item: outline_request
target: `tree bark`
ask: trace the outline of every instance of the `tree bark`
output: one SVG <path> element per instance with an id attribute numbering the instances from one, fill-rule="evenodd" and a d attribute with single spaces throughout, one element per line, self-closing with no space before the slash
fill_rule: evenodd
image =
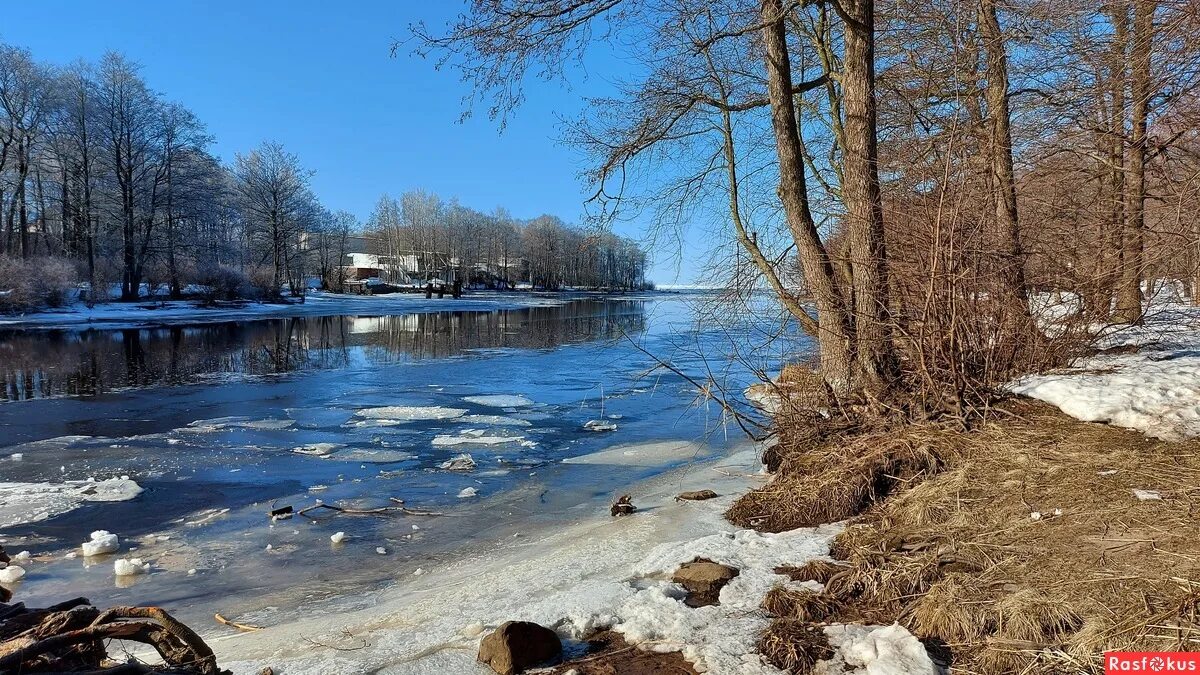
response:
<path id="1" fill-rule="evenodd" d="M 1014 316 L 1029 316 L 1024 268 L 1025 258 L 1020 238 L 1013 160 L 1006 42 L 998 18 L 996 0 L 980 0 L 980 28 L 986 51 L 986 95 L 991 152 L 992 186 L 994 194 L 1000 265 L 1000 281 L 1011 305 Z"/>
<path id="2" fill-rule="evenodd" d="M 851 328 L 840 293 L 835 283 L 832 265 L 820 237 L 810 210 L 801 142 L 795 115 L 790 57 L 788 49 L 782 0 L 762 0 L 760 7 L 773 132 L 775 137 L 779 164 L 780 181 L 778 191 L 789 229 L 796 244 L 805 280 L 817 308 L 817 324 L 807 328 L 815 333 L 819 348 L 822 377 L 835 394 L 847 394 L 853 386 Z"/>
<path id="3" fill-rule="evenodd" d="M 855 367 L 858 384 L 877 397 L 889 387 L 895 366 L 888 323 L 887 268 L 881 193 L 878 172 L 877 117 L 875 90 L 875 65 L 874 0 L 857 0 L 838 7 L 845 25 L 842 81 L 844 114 L 843 130 L 845 141 L 842 199 L 845 205 L 854 300 Z"/>
<path id="4" fill-rule="evenodd" d="M 1144 270 L 1143 245 L 1145 222 L 1144 214 L 1146 193 L 1145 174 L 1148 112 L 1152 88 L 1150 78 L 1150 59 L 1154 30 L 1153 21 L 1157 0 L 1133 0 L 1134 11 L 1132 40 L 1130 47 L 1130 71 L 1131 137 L 1127 156 L 1126 197 L 1125 204 L 1126 220 L 1122 242 L 1121 276 L 1117 296 L 1115 320 L 1121 323 L 1140 324 L 1143 316 L 1141 284 Z"/>

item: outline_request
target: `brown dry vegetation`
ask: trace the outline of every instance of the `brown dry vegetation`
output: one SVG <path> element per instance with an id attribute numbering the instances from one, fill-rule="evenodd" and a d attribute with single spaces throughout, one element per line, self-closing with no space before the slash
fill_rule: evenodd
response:
<path id="1" fill-rule="evenodd" d="M 650 651 L 628 644 L 619 632 L 605 630 L 588 639 L 589 654 L 556 667 L 552 672 L 556 675 L 572 672 L 582 675 L 698 675 L 693 667 L 677 652 L 665 653 Z"/>
<path id="2" fill-rule="evenodd" d="M 824 580 L 823 593 L 777 587 L 764 601 L 764 608 L 779 619 L 759 644 L 764 654 L 792 672 L 806 672 L 809 659 L 797 655 L 811 641 L 800 627 L 807 623 L 862 621 L 886 624 L 897 620 L 924 641 L 946 644 L 953 656 L 953 673 L 1099 673 L 1103 650 L 1196 650 L 1200 644 L 1200 543 L 1195 536 L 1197 497 L 1200 493 L 1200 441 L 1176 443 L 1153 440 L 1131 431 L 1074 420 L 1039 402 L 1009 401 L 971 431 L 926 424 L 819 441 L 783 422 L 779 472 L 770 484 L 741 498 L 728 513 L 733 522 L 772 531 L 849 518 L 847 529 L 835 542 L 832 555 L 848 566 L 839 570 L 825 563 L 778 570 L 794 578 Z M 1163 500 L 1138 501 L 1132 490 L 1158 490 Z"/>

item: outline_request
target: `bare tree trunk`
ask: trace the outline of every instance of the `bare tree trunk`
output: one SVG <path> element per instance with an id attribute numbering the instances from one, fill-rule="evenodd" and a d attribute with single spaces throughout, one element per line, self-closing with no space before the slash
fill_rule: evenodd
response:
<path id="1" fill-rule="evenodd" d="M 980 28 L 985 45 L 987 86 L 986 94 L 991 152 L 992 183 L 995 199 L 999 253 L 1001 258 L 1000 280 L 1017 316 L 1029 316 L 1024 268 L 1025 258 L 1020 238 L 1012 149 L 1008 68 L 1005 39 L 999 22 L 995 0 L 980 0 Z"/>
<path id="2" fill-rule="evenodd" d="M 760 7 L 771 113 L 779 163 L 780 182 L 778 191 L 792 236 L 796 244 L 805 280 L 817 306 L 817 321 L 801 319 L 801 326 L 817 338 L 823 379 L 836 394 L 848 393 L 853 385 L 851 331 L 840 294 L 835 284 L 832 266 L 810 211 L 800 133 L 795 121 L 791 67 L 786 36 L 782 0 L 763 0 Z"/>
<path id="3" fill-rule="evenodd" d="M 1140 323 L 1143 315 L 1141 283 L 1143 274 L 1143 244 L 1145 221 L 1144 212 L 1146 193 L 1145 177 L 1147 122 L 1151 92 L 1150 71 L 1150 59 L 1154 28 L 1153 23 L 1157 0 L 1133 0 L 1134 12 L 1130 62 L 1131 133 L 1126 182 L 1126 221 L 1122 243 L 1121 276 L 1117 295 L 1116 322 L 1133 324 Z"/>
<path id="4" fill-rule="evenodd" d="M 839 5 L 845 27 L 842 84 L 843 90 L 845 150 L 842 197 L 846 209 L 854 300 L 855 366 L 858 385 L 877 396 L 888 388 L 895 366 L 888 324 L 887 270 L 881 195 L 878 173 L 877 124 L 875 90 L 875 65 L 874 0 L 858 0 L 843 11 Z"/>

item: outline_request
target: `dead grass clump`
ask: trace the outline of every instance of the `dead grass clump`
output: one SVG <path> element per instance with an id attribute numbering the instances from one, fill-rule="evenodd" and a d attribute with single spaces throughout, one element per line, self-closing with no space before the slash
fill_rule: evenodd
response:
<path id="1" fill-rule="evenodd" d="M 1081 628 L 1082 620 L 1077 612 L 1062 600 L 1054 599 L 1035 589 L 1026 587 L 1004 595 L 995 604 L 994 608 L 997 636 L 1008 640 L 1044 643 L 1057 643 L 1061 637 Z"/>
<path id="2" fill-rule="evenodd" d="M 833 596 L 802 588 L 790 588 L 783 586 L 776 586 L 769 591 L 764 598 L 761 606 L 769 614 L 776 617 L 811 622 L 824 622 L 837 614 L 841 608 L 840 604 Z"/>
<path id="3" fill-rule="evenodd" d="M 961 574 L 951 574 L 942 579 L 908 607 L 903 617 L 905 621 L 919 636 L 935 636 L 949 643 L 958 644 L 978 642 L 991 632 L 994 624 L 990 598 L 983 591 L 979 582 L 973 576 Z"/>
<path id="4" fill-rule="evenodd" d="M 868 434 L 860 437 L 829 442 L 798 453 L 780 450 L 781 461 L 778 473 L 770 483 L 741 497 L 725 514 L 728 519 L 738 525 L 774 532 L 844 520 L 858 514 L 888 495 L 916 484 L 939 470 L 946 454 L 953 450 L 950 440 L 953 436 L 930 426 L 915 426 L 897 432 Z M 786 447 L 786 440 L 779 445 Z"/>
<path id="5" fill-rule="evenodd" d="M 801 621 L 781 619 L 773 621 L 760 638 L 758 644 L 758 650 L 774 666 L 786 672 L 801 675 L 810 673 L 818 662 L 832 658 L 834 653 L 822 628 Z"/>
<path id="6" fill-rule="evenodd" d="M 773 572 L 789 577 L 793 581 L 799 582 L 812 581 L 824 584 L 833 576 L 849 569 L 847 565 L 834 561 L 816 559 L 799 566 L 787 565 L 776 567 Z"/>
<path id="7" fill-rule="evenodd" d="M 895 500 L 889 500 L 886 508 L 889 516 L 900 522 L 919 527 L 934 525 L 962 525 L 964 514 L 964 500 L 970 500 L 973 493 L 969 485 L 968 470 L 965 466 L 938 475 L 936 480 L 928 480 L 899 495 Z"/>

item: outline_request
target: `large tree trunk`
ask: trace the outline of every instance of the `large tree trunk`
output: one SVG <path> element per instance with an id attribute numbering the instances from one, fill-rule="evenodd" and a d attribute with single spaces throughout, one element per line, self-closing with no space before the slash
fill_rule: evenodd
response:
<path id="1" fill-rule="evenodd" d="M 842 18 L 845 24 L 842 83 L 845 120 L 843 126 L 845 149 L 842 195 L 846 210 L 854 300 L 855 358 L 856 379 L 861 387 L 875 395 L 881 394 L 890 384 L 895 365 L 888 323 L 889 316 L 887 266 L 878 164 L 874 50 L 874 0 L 858 0 L 849 3 Z"/>
<path id="2" fill-rule="evenodd" d="M 1107 9 L 1113 28 L 1113 37 L 1108 70 L 1108 93 L 1109 105 L 1107 158 L 1108 166 L 1108 200 L 1109 210 L 1106 236 L 1102 240 L 1104 251 L 1104 267 L 1098 279 L 1099 288 L 1096 294 L 1104 299 L 1097 303 L 1103 311 L 1096 318 L 1108 318 L 1113 310 L 1113 301 L 1122 272 L 1123 248 L 1125 221 L 1125 179 L 1126 113 L 1126 88 L 1128 84 L 1128 47 L 1129 9 L 1127 0 L 1115 0 Z"/>
<path id="3" fill-rule="evenodd" d="M 1014 317 L 1029 317 L 1024 267 L 1024 254 L 1020 238 L 1012 149 L 1008 68 L 1005 39 L 1000 26 L 995 0 L 980 0 L 980 28 L 986 51 L 986 95 L 989 130 L 992 187 L 995 202 L 998 245 L 1000 260 L 1000 281 L 1011 305 Z"/>
<path id="4" fill-rule="evenodd" d="M 1116 321 L 1123 323 L 1140 323 L 1143 315 L 1141 284 L 1144 270 L 1143 243 L 1145 222 L 1144 213 L 1146 192 L 1145 171 L 1149 100 L 1152 95 L 1150 77 L 1150 57 L 1154 31 L 1153 22 L 1157 0 L 1134 0 L 1134 13 L 1130 60 L 1131 133 L 1126 182 L 1126 222 L 1122 244 L 1121 276 L 1117 296 Z"/>
<path id="5" fill-rule="evenodd" d="M 844 303 L 834 280 L 833 269 L 810 211 L 801 142 L 797 125 L 793 97 L 793 83 L 787 42 L 782 0 L 761 0 L 760 13 L 763 23 L 763 36 L 773 132 L 776 142 L 780 176 L 779 193 L 791 234 L 796 244 L 804 277 L 817 309 L 817 322 L 802 322 L 805 328 L 818 341 L 822 378 L 836 394 L 845 394 L 853 387 L 851 330 Z"/>

